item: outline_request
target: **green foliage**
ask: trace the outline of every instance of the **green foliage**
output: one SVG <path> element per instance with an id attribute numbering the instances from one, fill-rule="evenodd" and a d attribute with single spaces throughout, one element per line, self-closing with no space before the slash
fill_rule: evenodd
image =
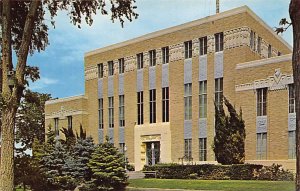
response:
<path id="1" fill-rule="evenodd" d="M 73 129 L 70 127 L 66 128 L 62 127 L 62 131 L 61 129 L 62 132 L 65 136 L 65 140 L 61 140 L 61 143 L 62 141 L 65 146 L 66 146 L 68 150 L 72 150 L 72 147 L 75 145 L 76 139 Z"/>
<path id="2" fill-rule="evenodd" d="M 124 155 L 120 153 L 118 149 L 114 147 L 112 143 L 110 143 L 107 137 L 106 142 L 102 144 L 98 145 L 93 153 L 88 165 L 92 171 L 92 179 L 82 188 L 79 190 L 92 191 L 103 191 L 112 190 L 119 191 L 124 190 L 127 184 L 127 176 L 125 170 L 125 164 Z"/>
<path id="3" fill-rule="evenodd" d="M 293 180 L 293 173 L 283 169 L 280 165 L 264 166 L 263 165 L 249 164 L 222 165 L 207 164 L 199 165 L 190 165 L 168 164 L 159 164 L 152 166 L 144 166 L 143 171 L 157 171 L 157 178 L 170 179 L 191 179 L 214 180 L 266 180 L 289 181 Z"/>
<path id="4" fill-rule="evenodd" d="M 237 114 L 235 109 L 228 100 L 224 96 L 224 102 L 229 112 L 229 116 L 225 114 L 224 110 L 222 105 L 218 108 L 215 103 L 215 133 L 213 149 L 215 153 L 216 158 L 218 162 L 224 165 L 235 164 L 243 164 L 245 160 L 245 139 L 246 135 L 245 130 L 245 126 L 244 122 L 242 118 L 242 111 L 240 108 L 240 114 Z"/>

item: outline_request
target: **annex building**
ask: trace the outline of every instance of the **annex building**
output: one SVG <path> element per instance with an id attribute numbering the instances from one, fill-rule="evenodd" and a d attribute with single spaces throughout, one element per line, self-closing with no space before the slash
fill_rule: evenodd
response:
<path id="1" fill-rule="evenodd" d="M 246 6 L 238 8 L 177 26 L 155 32 L 130 40 L 88 52 L 84 55 L 85 85 L 85 91 L 84 95 L 51 100 L 46 103 L 46 128 L 50 125 L 54 128 L 58 136 L 63 136 L 59 130 L 63 127 L 69 127 L 79 132 L 80 123 L 94 139 L 96 143 L 102 143 L 107 135 L 115 146 L 120 148 L 121 153 L 125 151 L 130 163 L 135 165 L 135 170 L 140 170 L 146 164 L 179 162 L 208 163 L 216 163 L 212 147 L 214 132 L 214 100 L 220 105 L 222 96 L 226 96 L 237 109 L 242 108 L 246 127 L 246 163 L 259 163 L 269 165 L 273 163 L 283 164 L 286 168 L 295 169 L 295 105 L 293 84 L 291 47 L 254 13 Z"/>

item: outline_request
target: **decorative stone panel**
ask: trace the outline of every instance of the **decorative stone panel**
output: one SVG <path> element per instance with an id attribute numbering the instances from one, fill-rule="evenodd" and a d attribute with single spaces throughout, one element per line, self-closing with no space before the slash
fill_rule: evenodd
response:
<path id="1" fill-rule="evenodd" d="M 199 44 L 199 39 L 197 38 L 198 39 L 193 39 L 192 42 L 193 53 L 193 57 L 195 57 L 199 55 L 199 49 L 200 45 Z"/>
<path id="2" fill-rule="evenodd" d="M 203 56 L 199 56 L 199 81 L 202 81 L 207 80 L 207 55 L 201 55 Z"/>
<path id="3" fill-rule="evenodd" d="M 144 51 L 146 52 L 143 52 L 143 58 L 144 62 L 143 67 L 147 67 L 150 66 L 150 56 L 149 58 L 150 55 L 148 51 Z"/>
<path id="4" fill-rule="evenodd" d="M 263 133 L 267 132 L 267 118 L 268 120 L 267 116 L 257 116 L 256 119 L 256 133 Z"/>
<path id="5" fill-rule="evenodd" d="M 170 56 L 169 54 L 170 57 L 169 58 L 171 62 L 173 61 L 182 60 L 184 57 L 184 47 L 183 43 L 178 43 L 180 44 L 171 45 L 169 48 L 169 52 Z"/>
<path id="6" fill-rule="evenodd" d="M 184 123 L 184 139 L 191 139 L 192 137 L 192 120 L 185 120 Z"/>
<path id="7" fill-rule="evenodd" d="M 162 52 L 161 48 L 157 49 L 156 50 L 156 64 L 158 65 L 162 64 Z"/>
<path id="8" fill-rule="evenodd" d="M 136 55 L 131 55 L 133 56 L 128 56 L 124 58 L 125 66 L 125 72 L 129 72 L 135 70 L 136 68 Z"/>
<path id="9" fill-rule="evenodd" d="M 208 53 L 213 53 L 215 50 L 215 39 L 214 35 L 208 35 L 207 38 L 207 47 L 208 45 L 207 49 Z"/>
<path id="10" fill-rule="evenodd" d="M 215 79 L 218 78 L 222 78 L 223 76 L 223 51 L 219 52 L 216 52 L 215 54 L 214 65 L 215 63 L 214 68 L 214 73 Z"/>
<path id="11" fill-rule="evenodd" d="M 85 70 L 85 79 L 86 81 L 90 80 L 95 79 L 98 77 L 98 70 L 97 66 L 93 66 L 88 68 Z"/>
<path id="12" fill-rule="evenodd" d="M 184 84 L 191 83 L 192 83 L 192 59 L 185 59 L 184 62 Z"/>
<path id="13" fill-rule="evenodd" d="M 201 118 L 201 120 L 200 118 L 198 122 L 199 128 L 199 138 L 206 138 L 207 136 L 207 119 L 205 118 Z"/>
<path id="14" fill-rule="evenodd" d="M 108 66 L 107 62 L 105 63 L 103 63 L 103 77 L 108 77 Z"/>
<path id="15" fill-rule="evenodd" d="M 115 75 L 117 75 L 119 72 L 119 64 L 118 60 L 114 60 L 113 62 L 114 74 Z"/>
<path id="16" fill-rule="evenodd" d="M 156 89 L 156 68 L 154 65 L 153 67 L 149 67 L 149 81 L 148 79 L 149 83 L 149 90 L 154 89 Z"/>
<path id="17" fill-rule="evenodd" d="M 296 114 L 294 113 L 289 113 L 288 118 L 288 131 L 295 131 L 296 129 Z"/>
<path id="18" fill-rule="evenodd" d="M 161 84 L 162 88 L 167 87 L 169 87 L 169 64 L 162 64 L 162 86 Z"/>
<path id="19" fill-rule="evenodd" d="M 230 30 L 224 31 L 224 49 L 229 49 L 238 47 L 246 45 L 246 46 L 250 46 L 250 35 L 251 29 L 248 27 L 241 27 L 239 28 L 232 29 Z"/>

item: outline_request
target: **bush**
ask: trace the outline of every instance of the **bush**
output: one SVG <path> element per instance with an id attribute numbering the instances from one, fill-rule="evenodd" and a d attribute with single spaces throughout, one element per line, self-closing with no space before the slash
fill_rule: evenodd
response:
<path id="1" fill-rule="evenodd" d="M 230 179 L 233 180 L 293 180 L 294 177 L 292 173 L 283 169 L 280 165 L 274 165 L 267 167 L 262 166 L 264 165 L 249 164 L 227 165 L 215 165 L 211 164 L 195 165 L 190 165 L 168 164 L 160 164 L 153 166 L 145 166 L 143 170 L 146 171 L 157 171 L 157 178 L 168 179 L 191 179 L 214 180 L 226 180 Z M 145 175 L 149 178 L 150 176 Z"/>

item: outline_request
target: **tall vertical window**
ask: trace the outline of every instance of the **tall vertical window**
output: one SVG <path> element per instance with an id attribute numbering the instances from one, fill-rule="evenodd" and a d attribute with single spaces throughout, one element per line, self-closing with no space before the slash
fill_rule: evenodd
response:
<path id="1" fill-rule="evenodd" d="M 119 60 L 118 58 L 119 66 L 119 74 L 120 74 L 124 73 L 125 69 L 124 60 L 124 58 L 120 58 Z"/>
<path id="2" fill-rule="evenodd" d="M 125 104 L 124 95 L 119 95 L 119 127 L 124 127 L 125 125 Z"/>
<path id="3" fill-rule="evenodd" d="M 267 133 L 257 133 L 257 138 L 256 155 L 258 160 L 262 160 L 267 159 Z"/>
<path id="4" fill-rule="evenodd" d="M 199 118 L 206 118 L 207 116 L 207 82 L 206 80 L 204 81 L 200 81 L 199 84 Z"/>
<path id="5" fill-rule="evenodd" d="M 137 53 L 137 69 L 142 69 L 143 67 L 143 53 L 139 53 L 138 55 Z"/>
<path id="6" fill-rule="evenodd" d="M 162 121 L 165 122 L 169 122 L 169 87 L 166 87 L 162 88 Z"/>
<path id="7" fill-rule="evenodd" d="M 163 47 L 162 50 L 162 60 L 163 64 L 169 63 L 169 47 L 167 46 L 168 47 Z"/>
<path id="8" fill-rule="evenodd" d="M 184 42 L 185 52 L 185 59 L 190 58 L 192 58 L 192 41 L 191 40 L 189 41 Z"/>
<path id="9" fill-rule="evenodd" d="M 288 87 L 289 93 L 289 113 L 295 113 L 295 93 L 294 84 L 290 84 Z"/>
<path id="10" fill-rule="evenodd" d="M 54 118 L 54 132 L 56 137 L 60 136 L 59 135 L 59 118 Z"/>
<path id="11" fill-rule="evenodd" d="M 253 51 L 255 48 L 255 32 L 251 30 L 250 37 L 250 47 Z"/>
<path id="12" fill-rule="evenodd" d="M 113 128 L 114 126 L 114 98 L 112 97 L 108 97 L 108 108 L 109 114 L 108 112 L 109 116 L 108 114 L 109 120 L 109 128 Z"/>
<path id="13" fill-rule="evenodd" d="M 137 123 L 138 125 L 143 124 L 143 118 L 144 120 L 143 115 L 143 91 L 139 91 L 141 92 L 137 92 L 137 116 L 138 120 L 137 118 Z"/>
<path id="14" fill-rule="evenodd" d="M 149 93 L 150 95 L 150 101 L 149 99 L 150 107 L 150 123 L 156 123 L 156 91 L 157 90 L 153 89 L 152 90 L 151 89 Z"/>
<path id="15" fill-rule="evenodd" d="M 289 131 L 288 134 L 288 158 L 291 159 L 296 159 L 296 131 Z"/>
<path id="16" fill-rule="evenodd" d="M 120 153 L 123 153 L 124 155 L 125 151 L 125 143 L 119 143 L 119 149 Z"/>
<path id="17" fill-rule="evenodd" d="M 268 47 L 268 58 L 271 58 L 272 56 L 272 46 L 270 44 Z"/>
<path id="18" fill-rule="evenodd" d="M 98 99 L 98 108 L 99 122 L 99 129 L 103 129 L 104 127 L 103 112 L 103 98 L 99 98 L 101 99 Z"/>
<path id="19" fill-rule="evenodd" d="M 261 53 L 261 41 L 262 41 L 261 37 L 258 37 L 257 44 L 257 51 L 260 55 Z"/>
<path id="20" fill-rule="evenodd" d="M 224 39 L 223 32 L 222 32 L 220 33 L 215 34 L 215 52 L 223 51 L 223 42 L 224 41 L 223 37 Z"/>
<path id="21" fill-rule="evenodd" d="M 68 124 L 68 128 L 71 129 L 72 129 L 72 116 L 67 116 Z"/>
<path id="22" fill-rule="evenodd" d="M 257 89 L 257 116 L 266 116 L 267 114 L 267 88 L 260 88 L 262 89 Z"/>
<path id="23" fill-rule="evenodd" d="M 185 108 L 185 120 L 191 120 L 192 118 L 192 83 L 187 83 L 189 84 L 184 84 L 184 100 L 185 106 L 184 104 Z"/>
<path id="24" fill-rule="evenodd" d="M 150 62 L 150 66 L 155 66 L 156 64 L 156 50 L 150 50 L 149 53 Z"/>
<path id="25" fill-rule="evenodd" d="M 199 160 L 202 161 L 206 161 L 207 159 L 207 138 L 199 138 Z"/>
<path id="26" fill-rule="evenodd" d="M 114 65 L 113 61 L 108 61 L 108 67 L 109 71 L 108 72 L 109 76 L 112 76 L 114 73 Z"/>
<path id="27" fill-rule="evenodd" d="M 101 63 L 97 65 L 98 67 L 98 78 L 103 78 L 103 63 Z"/>
<path id="28" fill-rule="evenodd" d="M 223 78 L 219 78 L 215 79 L 215 101 L 217 108 L 218 108 L 222 107 L 223 101 Z"/>
<path id="29" fill-rule="evenodd" d="M 207 37 L 203 37 L 199 39 L 200 45 L 200 55 L 206 55 L 207 53 Z"/>
<path id="30" fill-rule="evenodd" d="M 184 142 L 184 155 L 186 159 L 190 161 L 191 159 L 192 161 L 192 139 L 185 139 Z"/>

